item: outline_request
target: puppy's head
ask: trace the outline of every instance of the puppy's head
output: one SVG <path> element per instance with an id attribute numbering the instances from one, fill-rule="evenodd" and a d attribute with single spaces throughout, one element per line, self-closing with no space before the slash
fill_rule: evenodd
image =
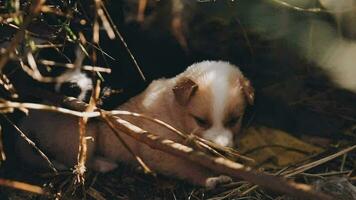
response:
<path id="1" fill-rule="evenodd" d="M 235 135 L 240 132 L 242 118 L 247 104 L 253 104 L 254 98 L 254 91 L 249 81 L 245 78 L 237 67 L 226 62 L 218 61 L 205 61 L 194 64 L 188 68 L 185 72 L 178 76 L 176 84 L 173 90 L 175 99 L 180 108 L 184 110 L 184 121 L 186 130 L 193 132 L 197 135 L 223 146 L 232 147 Z"/>

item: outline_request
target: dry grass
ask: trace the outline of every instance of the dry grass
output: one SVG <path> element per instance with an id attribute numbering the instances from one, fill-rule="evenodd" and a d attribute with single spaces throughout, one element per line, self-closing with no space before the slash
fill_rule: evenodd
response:
<path id="1" fill-rule="evenodd" d="M 4 97 L 0 102 L 0 111 L 10 124 L 16 127 L 6 116 L 16 110 L 25 112 L 29 109 L 38 109 L 59 112 L 80 117 L 80 141 L 78 163 L 74 171 L 58 172 L 47 157 L 21 130 L 17 130 L 25 140 L 33 146 L 51 166 L 53 173 L 29 175 L 29 171 L 20 167 L 13 169 L 6 164 L 0 168 L 0 176 L 5 175 L 0 180 L 0 198 L 29 199 L 112 199 L 215 199 L 285 199 L 289 198 L 279 193 L 285 193 L 301 197 L 324 198 L 321 193 L 315 193 L 310 186 L 317 180 L 323 180 L 329 177 L 345 177 L 353 184 L 356 180 L 354 171 L 356 164 L 355 143 L 351 141 L 333 141 L 334 146 L 329 146 L 324 154 L 308 158 L 303 162 L 285 168 L 269 170 L 258 169 L 259 173 L 226 158 L 232 158 L 252 162 L 250 158 L 244 156 L 232 149 L 222 148 L 201 138 L 183 133 L 162 121 L 137 113 L 122 111 L 108 111 L 97 109 L 97 102 L 99 101 L 101 73 L 111 73 L 111 68 L 98 66 L 98 57 L 108 55 L 100 46 L 100 38 L 105 37 L 114 40 L 118 39 L 123 45 L 141 77 L 146 78 L 120 32 L 113 22 L 104 2 L 100 0 L 92 1 L 93 8 L 89 18 L 76 18 L 75 9 L 69 7 L 52 5 L 51 1 L 35 0 L 28 4 L 15 0 L 1 6 L 0 23 L 10 29 L 15 29 L 15 34 L 1 38 L 9 41 L 5 48 L 0 48 L 0 83 L 3 88 Z M 157 177 L 141 173 L 127 166 L 123 165 L 113 172 L 105 174 L 99 174 L 86 170 L 86 141 L 85 128 L 87 120 L 93 117 L 100 117 L 112 128 L 113 132 L 120 131 L 127 132 L 139 141 L 177 156 L 182 157 L 219 172 L 243 179 L 243 181 L 234 182 L 213 190 L 208 190 L 190 185 L 186 183 L 158 175 Z M 21 94 L 8 77 L 8 72 L 15 62 L 27 75 L 40 82 L 64 82 L 68 74 L 77 70 L 91 71 L 97 83 L 97 87 L 92 92 L 91 99 L 88 105 L 69 98 L 63 98 L 51 97 L 39 90 L 31 88 L 27 93 L 49 100 L 59 99 L 62 105 L 67 103 L 66 108 L 18 101 Z M 184 138 L 193 142 L 192 148 L 181 143 L 178 149 L 158 142 L 149 140 L 144 130 L 137 131 L 137 127 L 120 119 L 119 115 L 129 115 L 160 124 Z M 180 0 L 174 0 L 172 4 L 172 19 L 171 26 L 173 34 L 183 48 L 187 48 L 187 42 L 184 33 L 184 22 L 182 18 L 182 8 Z M 54 34 L 62 34 L 65 36 L 52 39 L 45 34 L 34 33 L 28 26 L 46 18 L 52 17 L 64 20 L 54 25 L 55 29 Z M 72 53 L 76 55 L 71 63 L 61 48 L 69 44 L 74 44 L 76 48 Z M 53 60 L 37 58 L 38 52 L 44 48 L 54 50 Z M 147 0 L 139 0 L 137 20 L 143 21 Z M 355 120 L 352 116 L 345 115 L 344 109 L 333 110 L 333 113 L 348 120 Z M 75 25 L 76 20 L 83 24 L 90 24 L 91 29 L 88 34 Z M 274 1 L 300 11 L 315 12 L 323 11 L 319 9 L 303 9 L 286 4 L 280 1 Z M 320 93 L 315 98 L 301 100 L 295 104 L 306 105 L 324 94 Z M 152 172 L 146 164 L 139 157 L 135 156 L 145 172 Z M 64 72 L 60 75 L 52 75 L 50 68 L 60 68 Z M 6 159 L 2 146 L 3 141 L 0 141 L 0 151 L 2 161 Z M 278 175 L 284 177 L 293 182 L 285 182 L 284 179 L 274 178 Z M 211 155 L 202 154 L 199 150 L 210 151 Z M 193 151 L 197 154 L 187 155 L 184 151 Z M 92 65 L 83 64 L 85 59 L 89 60 Z M 326 109 L 314 108 L 321 112 L 326 112 Z M 81 1 L 73 3 L 80 8 Z M 15 178 L 31 183 L 31 184 L 20 182 Z M 266 188 L 279 192 L 278 194 L 265 189 Z M 61 61 L 64 57 L 69 63 Z M 304 183 L 298 185 L 295 181 Z M 264 186 L 262 189 L 257 184 Z"/>

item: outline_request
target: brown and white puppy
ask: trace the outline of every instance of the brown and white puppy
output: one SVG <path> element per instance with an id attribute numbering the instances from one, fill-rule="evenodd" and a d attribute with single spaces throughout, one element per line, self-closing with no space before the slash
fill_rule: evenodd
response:
<path id="1" fill-rule="evenodd" d="M 186 71 L 175 78 L 173 90 L 175 95 L 176 101 L 180 106 L 174 107 L 183 112 L 179 115 L 180 121 L 184 123 L 181 128 L 185 131 L 189 133 L 193 131 L 197 135 L 223 146 L 229 147 L 233 147 L 234 138 L 240 131 L 242 118 L 247 104 L 252 104 L 254 99 L 254 93 L 249 81 L 244 77 L 237 67 L 225 62 L 207 61 L 195 64 L 189 67 Z M 189 88 L 191 84 L 191 90 Z"/>
<path id="2" fill-rule="evenodd" d="M 233 147 L 234 138 L 240 131 L 242 118 L 246 106 L 253 103 L 254 97 L 253 88 L 237 67 L 227 62 L 219 61 L 205 61 L 192 65 L 184 72 L 171 79 L 160 79 L 152 82 L 146 90 L 126 103 L 118 107 L 118 109 L 141 113 L 161 120 L 186 133 L 192 133 L 223 146 Z M 72 166 L 76 163 L 78 148 L 78 118 L 57 113 L 47 113 L 39 111 L 31 111 L 29 116 L 22 122 L 21 128 L 33 138 L 44 151 L 57 161 L 67 166 Z M 152 149 L 145 145 L 141 144 L 122 133 L 122 137 L 136 155 L 140 156 L 150 168 L 162 174 L 171 175 L 187 180 L 195 184 L 211 187 L 222 181 L 227 181 L 226 177 L 217 175 L 199 166 L 157 150 Z M 122 161 L 137 165 L 136 161 L 117 139 L 110 129 L 103 122 L 93 121 L 88 123 L 87 134 L 95 139 L 89 144 L 88 159 L 88 166 L 100 171 L 108 171 L 116 167 L 115 162 Z M 122 118 L 146 130 L 165 138 L 180 142 L 184 142 L 180 137 L 164 128 L 153 123 L 132 117 L 127 116 Z M 20 144 L 20 154 L 25 161 L 36 166 L 46 166 L 44 161 L 30 150 L 28 145 Z"/>

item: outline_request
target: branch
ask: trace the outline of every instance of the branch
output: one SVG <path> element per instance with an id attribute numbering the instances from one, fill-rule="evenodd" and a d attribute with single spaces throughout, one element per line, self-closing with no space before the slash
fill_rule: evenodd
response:
<path id="1" fill-rule="evenodd" d="M 77 164 L 75 167 L 75 171 L 77 175 L 77 181 L 84 184 L 85 179 L 84 176 L 85 171 L 86 173 L 86 168 L 85 166 L 87 158 L 87 148 L 88 150 L 87 144 L 87 140 L 90 138 L 86 136 L 86 128 L 88 120 L 88 117 L 84 116 L 79 119 L 79 146 L 77 160 Z M 85 111 L 87 112 L 91 112 L 95 110 L 96 108 L 96 103 L 99 96 L 100 90 L 100 81 L 98 80 L 96 84 L 96 86 L 92 92 L 92 94 L 88 105 L 86 106 Z"/>
<path id="2" fill-rule="evenodd" d="M 16 181 L 9 180 L 0 178 L 0 185 L 3 186 L 9 187 L 21 190 L 43 195 L 48 194 L 44 189 L 38 186 L 29 184 L 27 183 Z"/>
<path id="3" fill-rule="evenodd" d="M 327 200 L 332 198 L 324 194 L 313 191 L 312 187 L 308 185 L 296 183 L 292 181 L 286 181 L 284 178 L 254 171 L 250 168 L 222 157 L 218 157 L 210 156 L 200 151 L 195 150 L 192 148 L 176 142 L 162 138 L 154 134 L 148 132 L 116 116 L 111 115 L 114 113 L 100 109 L 100 112 L 104 113 L 104 119 L 109 120 L 115 129 L 126 134 L 140 142 L 145 144 L 152 148 L 192 162 L 207 168 L 217 173 L 228 175 L 235 178 L 243 179 L 254 184 L 256 184 L 274 191 L 287 194 L 305 199 L 323 199 Z M 80 111 L 85 111 L 87 107 L 87 104 L 73 98 L 63 98 L 57 97 L 52 99 L 57 99 L 57 104 L 61 104 L 67 107 Z M 91 112 L 92 114 L 97 112 Z"/>
<path id="4" fill-rule="evenodd" d="M 164 152 L 198 164 L 220 174 L 225 174 L 235 178 L 243 179 L 250 182 L 272 190 L 277 192 L 289 194 L 290 195 L 307 199 L 321 199 L 325 200 L 332 199 L 329 196 L 313 191 L 311 186 L 305 184 L 301 184 L 286 180 L 282 178 L 262 173 L 258 173 L 250 168 L 221 157 L 213 157 L 199 151 L 197 151 L 192 148 L 170 140 L 165 139 L 144 130 L 116 116 L 111 116 L 107 118 L 115 124 L 117 129 L 127 134 L 140 142 L 144 143 L 153 149 L 159 150 Z"/>

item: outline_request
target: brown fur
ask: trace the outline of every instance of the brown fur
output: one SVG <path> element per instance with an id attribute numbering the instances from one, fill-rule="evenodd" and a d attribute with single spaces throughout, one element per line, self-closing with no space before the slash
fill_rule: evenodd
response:
<path id="1" fill-rule="evenodd" d="M 180 130 L 187 133 L 194 133 L 202 137 L 202 131 L 210 127 L 202 128 L 197 124 L 192 115 L 207 119 L 208 123 L 212 123 L 212 106 L 213 92 L 209 83 L 205 81 L 200 72 L 193 68 L 171 79 L 162 79 L 153 81 L 147 89 L 139 95 L 131 99 L 126 103 L 119 107 L 120 110 L 127 110 L 132 112 L 143 113 L 148 116 L 159 119 L 168 123 Z M 47 153 L 53 156 L 54 159 L 68 166 L 72 166 L 76 164 L 76 160 L 78 149 L 78 118 L 56 113 L 51 113 L 39 111 L 31 111 L 29 116 L 21 125 L 23 129 L 26 133 L 30 133 L 32 138 L 36 138 L 41 148 Z M 147 146 L 136 141 L 122 133 L 121 136 L 135 153 L 142 158 L 151 169 L 164 174 L 171 175 L 187 180 L 195 184 L 207 186 L 227 179 L 210 179 L 210 177 L 215 176 L 212 172 L 199 166 L 157 150 L 152 149 Z M 108 126 L 102 122 L 94 121 L 90 121 L 87 130 L 87 135 L 92 136 L 94 140 L 89 143 L 89 149 L 88 153 L 89 163 L 89 167 L 102 171 L 106 171 L 110 169 L 99 161 L 98 157 L 104 158 L 110 162 L 122 161 L 137 165 L 135 160 L 117 139 Z M 238 70 L 236 73 L 230 74 L 229 85 L 228 100 L 224 112 L 224 121 L 228 121 L 232 116 L 242 117 L 247 100 L 241 88 L 242 87 L 238 80 L 242 75 Z M 127 116 L 122 118 L 146 130 L 165 138 L 184 143 L 183 139 L 179 137 L 165 128 L 151 122 L 132 117 Z M 28 145 L 24 144 L 22 140 L 19 140 L 20 154 L 24 160 L 32 165 L 40 167 L 46 166 L 45 162 L 30 150 Z M 178 100 L 177 93 L 172 90 L 178 86 L 182 79 L 189 79 L 191 82 L 187 85 L 197 85 L 196 89 L 186 92 L 181 88 L 184 95 L 183 101 Z M 229 127 L 233 133 L 238 133 L 241 125 L 241 117 L 238 122 Z"/>

